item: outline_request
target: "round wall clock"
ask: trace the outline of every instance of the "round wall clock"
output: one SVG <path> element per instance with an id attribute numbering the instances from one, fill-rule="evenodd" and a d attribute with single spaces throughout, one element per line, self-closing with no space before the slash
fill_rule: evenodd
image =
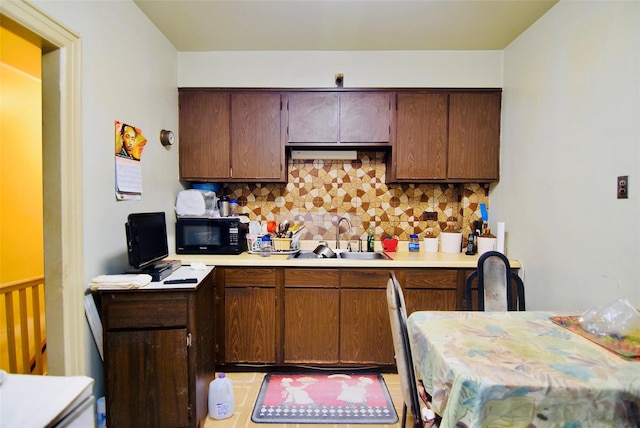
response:
<path id="1" fill-rule="evenodd" d="M 163 146 L 168 146 L 173 144 L 174 142 L 174 135 L 172 131 L 168 130 L 161 130 L 160 133 L 160 140 Z"/>

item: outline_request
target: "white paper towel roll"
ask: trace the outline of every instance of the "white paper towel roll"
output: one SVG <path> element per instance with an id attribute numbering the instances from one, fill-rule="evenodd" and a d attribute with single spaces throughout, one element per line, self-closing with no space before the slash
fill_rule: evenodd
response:
<path id="1" fill-rule="evenodd" d="M 498 222 L 497 225 L 497 240 L 496 251 L 500 252 L 504 254 L 505 246 L 505 223 L 503 222 Z"/>

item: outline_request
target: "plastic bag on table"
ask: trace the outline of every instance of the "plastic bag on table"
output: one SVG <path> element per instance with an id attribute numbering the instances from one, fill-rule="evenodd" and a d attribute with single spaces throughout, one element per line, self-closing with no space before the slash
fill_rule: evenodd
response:
<path id="1" fill-rule="evenodd" d="M 588 310 L 579 318 L 579 322 L 582 328 L 591 333 L 598 335 L 615 335 L 624 336 L 630 334 L 631 332 L 640 328 L 640 314 L 629 302 L 625 297 L 608 306 L 599 307 Z"/>

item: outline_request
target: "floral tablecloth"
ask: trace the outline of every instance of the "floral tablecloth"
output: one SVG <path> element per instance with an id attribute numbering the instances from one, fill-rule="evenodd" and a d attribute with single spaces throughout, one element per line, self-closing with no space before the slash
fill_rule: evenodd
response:
<path id="1" fill-rule="evenodd" d="M 431 396 L 434 409 L 443 418 L 440 427 L 640 427 L 640 361 L 628 361 L 576 334 L 553 323 L 549 317 L 570 314 L 531 312 L 413 312 L 408 319 L 413 355 L 417 373 Z"/>

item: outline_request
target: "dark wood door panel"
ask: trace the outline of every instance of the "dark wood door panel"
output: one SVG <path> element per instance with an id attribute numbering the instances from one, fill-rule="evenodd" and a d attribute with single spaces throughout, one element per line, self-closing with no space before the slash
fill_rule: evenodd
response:
<path id="1" fill-rule="evenodd" d="M 501 93 L 497 92 L 489 93 L 451 93 L 450 98 L 449 146 L 448 155 L 448 177 L 454 179 L 472 179 L 476 178 L 497 180 L 499 175 L 500 122 L 501 100 Z"/>
<path id="2" fill-rule="evenodd" d="M 196 92 L 186 91 L 179 94 L 179 126 L 178 140 L 180 177 L 186 179 L 228 178 L 230 173 L 230 93 L 200 91 Z"/>
<path id="3" fill-rule="evenodd" d="M 393 269 L 357 269 L 349 270 L 343 269 L 340 274 L 341 274 L 340 283 L 342 288 L 386 288 L 390 273 Z"/>
<path id="4" fill-rule="evenodd" d="M 227 362 L 252 362 L 275 363 L 276 331 L 276 311 L 275 288 L 227 288 L 225 292 L 225 356 Z"/>
<path id="5" fill-rule="evenodd" d="M 340 328 L 340 361 L 344 363 L 375 364 L 394 364 L 393 343 L 390 326 L 386 296 L 386 290 L 370 289 L 342 289 L 341 293 Z"/>
<path id="6" fill-rule="evenodd" d="M 284 274 L 284 287 L 310 287 L 333 288 L 337 288 L 339 285 L 340 275 L 339 270 L 335 269 L 285 269 Z"/>
<path id="7" fill-rule="evenodd" d="M 416 94 L 398 93 L 397 127 L 395 144 L 396 174 L 396 179 L 443 179 L 447 177 L 447 160 L 448 94 L 430 94 L 420 93 Z"/>
<path id="8" fill-rule="evenodd" d="M 296 288 L 285 290 L 285 301 L 284 356 L 285 363 L 338 363 L 338 348 L 339 332 L 338 328 L 339 304 L 339 291 L 335 289 L 303 289 Z"/>
<path id="9" fill-rule="evenodd" d="M 168 295 L 162 296 L 157 293 L 149 293 L 146 298 L 140 293 L 133 295 L 120 292 L 110 294 L 104 293 L 102 298 L 115 300 L 108 305 L 104 316 L 106 329 L 143 328 L 178 327 L 187 325 L 188 307 L 188 299 L 184 296 Z"/>
<path id="10" fill-rule="evenodd" d="M 402 287 L 409 288 L 431 288 L 456 289 L 457 285 L 457 271 L 453 269 L 449 270 L 443 269 L 421 269 L 417 270 L 404 270 L 399 278 Z"/>
<path id="11" fill-rule="evenodd" d="M 107 332 L 107 341 L 109 352 L 105 353 L 106 361 L 107 416 L 110 426 L 125 427 L 189 427 L 188 367 L 186 339 L 187 335 L 186 329 L 169 329 L 167 330 L 139 330 L 112 332 Z"/>
<path id="12" fill-rule="evenodd" d="M 447 310 L 453 311 L 456 310 L 456 290 L 444 290 L 406 289 L 404 292 L 408 315 L 416 311 L 424 311 Z"/>
<path id="13" fill-rule="evenodd" d="M 276 268 L 253 268 L 249 269 L 243 268 L 225 268 L 224 273 L 224 287 L 250 287 L 257 286 L 276 287 Z"/>
<path id="14" fill-rule="evenodd" d="M 284 150 L 282 146 L 281 111 L 281 95 L 277 93 L 239 93 L 232 94 L 231 111 L 231 162 L 233 179 L 280 179 L 283 174 Z"/>
<path id="15" fill-rule="evenodd" d="M 340 118 L 339 141 L 344 143 L 348 142 L 363 143 L 384 143 L 390 141 L 390 124 L 391 122 L 390 111 L 391 104 L 390 100 L 391 94 L 387 92 L 372 93 L 360 92 L 344 93 L 340 95 Z"/>
<path id="16" fill-rule="evenodd" d="M 288 141 L 306 143 L 337 142 L 338 138 L 339 102 L 337 93 L 325 93 L 293 92 L 288 94 L 288 112 L 289 118 Z"/>

